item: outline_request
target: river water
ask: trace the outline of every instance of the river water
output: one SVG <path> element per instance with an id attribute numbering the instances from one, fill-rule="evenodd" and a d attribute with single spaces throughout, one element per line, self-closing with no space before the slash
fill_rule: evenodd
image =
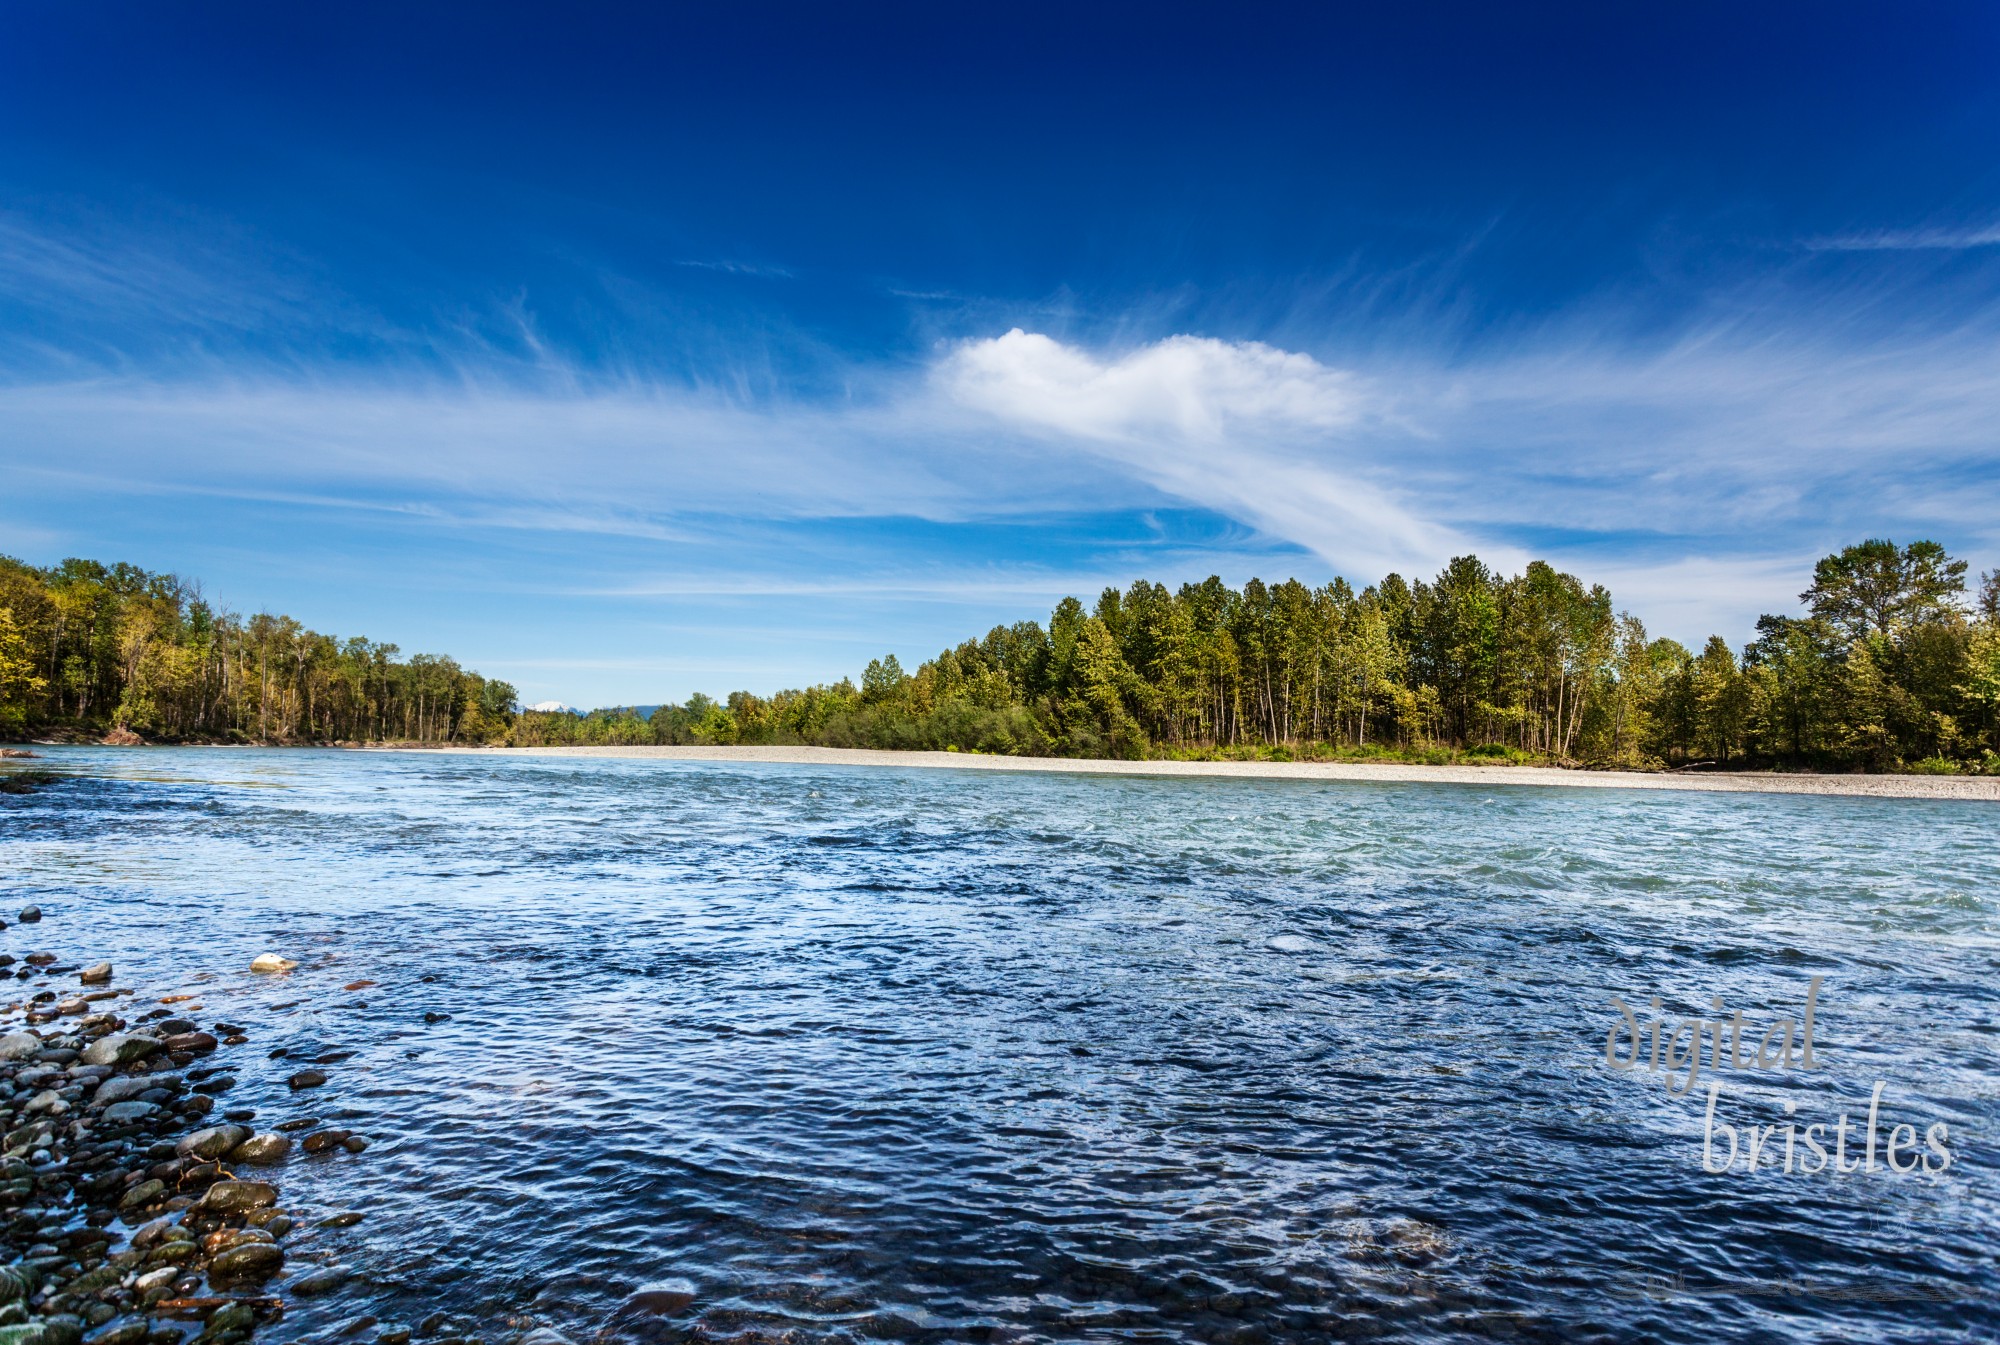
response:
<path id="1" fill-rule="evenodd" d="M 1980 1340 L 2000 1330 L 1993 1125 L 2000 1112 L 2000 808 L 1978 803 L 1472 786 L 1129 778 L 784 765 L 265 750 L 44 748 L 66 780 L 0 803 L 0 904 L 40 903 L 48 918 L 0 933 L 0 948 L 116 963 L 119 985 L 200 996 L 198 1018 L 244 1025 L 229 1106 L 256 1108 L 259 1126 L 310 1114 L 371 1137 L 367 1152 L 294 1157 L 277 1177 L 290 1209 L 363 1213 L 358 1225 L 293 1235 L 291 1267 L 347 1266 L 346 1287 L 294 1305 L 276 1338 L 365 1340 L 440 1312 L 492 1345 L 539 1324 L 580 1340 L 682 1341 Z M 1651 1024 L 1745 1012 L 1743 1069 L 1711 1060 L 1682 1096 L 1660 1071 L 1606 1066 L 1615 994 Z M 1878 1081 L 1876 1167 L 1806 1174 L 1805 1126 L 1851 1117 L 1845 1159 L 1858 1164 Z M 1801 1024 L 1813 979 L 1815 1068 L 1753 1068 L 1753 1040 L 1781 1017 Z M 1766 1135 L 1758 1170 L 1704 1171 L 1727 1151 L 1707 1112 L 1718 1123 Z M 289 1059 L 344 1052 L 323 1089 L 290 1094 Z M 267 950 L 301 962 L 281 979 L 246 971 Z"/>

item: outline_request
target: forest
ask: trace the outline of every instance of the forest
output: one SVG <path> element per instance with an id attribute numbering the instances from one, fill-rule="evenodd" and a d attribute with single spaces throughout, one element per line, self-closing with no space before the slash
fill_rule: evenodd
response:
<path id="1" fill-rule="evenodd" d="M 1226 585 L 1214 577 L 1173 590 L 1147 581 L 1058 604 L 1048 621 L 997 626 L 906 672 L 893 654 L 870 662 L 860 679 L 770 694 L 697 695 L 653 711 L 521 712 L 512 687 L 430 654 L 402 659 L 396 646 L 317 634 L 288 617 L 222 611 L 185 580 L 77 559 L 44 569 L 0 557 L 0 735 L 114 734 L 119 740 L 542 745 L 811 744 L 1033 755 L 1528 762 L 1627 768 L 1767 767 L 2000 774 L 2000 571 L 1970 590 L 1966 566 L 1935 543 L 1869 540 L 1820 560 L 1800 598 L 1803 616 L 1764 616 L 1740 650 L 1716 634 L 1698 651 L 1648 633 L 1607 591 L 1538 561 L 1507 577 L 1467 555 L 1428 581 L 1391 576 L 1357 592 L 1347 582 Z"/>

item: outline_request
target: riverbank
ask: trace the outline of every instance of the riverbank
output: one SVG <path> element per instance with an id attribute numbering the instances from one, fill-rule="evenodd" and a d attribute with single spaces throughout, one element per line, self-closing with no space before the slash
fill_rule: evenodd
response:
<path id="1" fill-rule="evenodd" d="M 292 1122 L 258 1134 L 250 1128 L 256 1112 L 237 1108 L 210 1115 L 237 1079 L 228 1052 L 248 1040 L 232 1023 L 200 1028 L 196 995 L 175 993 L 153 1001 L 119 985 L 111 963 L 59 965 L 57 953 L 30 950 L 57 934 L 31 905 L 8 936 L 24 955 L 0 954 L 18 996 L 0 1011 L 0 1117 L 5 1149 L 0 1168 L 0 1331 L 6 1339 L 55 1345 L 88 1337 L 101 1345 L 140 1345 L 181 1339 L 181 1323 L 198 1323 L 207 1342 L 247 1342 L 257 1326 L 283 1316 L 285 1300 L 266 1283 L 284 1269 L 294 1216 L 278 1207 L 278 1188 L 245 1168 L 267 1171 L 291 1153 L 294 1133 L 315 1123 Z M 283 1292 L 302 1295 L 332 1287 L 335 1279 L 323 1271 L 287 1277 Z"/>
<path id="2" fill-rule="evenodd" d="M 1431 766 L 1410 764 L 1122 760 L 1014 757 L 941 752 L 807 747 L 633 747 L 428 748 L 424 751 L 509 756 L 598 757 L 694 761 L 891 767 L 1163 777 L 1222 778 L 1500 786 L 1542 786 L 1748 793 L 1797 794 L 2000 802 L 2000 778 L 1954 776 L 1794 774 L 1713 771 L 1696 774 L 1590 771 L 1518 766 Z"/>

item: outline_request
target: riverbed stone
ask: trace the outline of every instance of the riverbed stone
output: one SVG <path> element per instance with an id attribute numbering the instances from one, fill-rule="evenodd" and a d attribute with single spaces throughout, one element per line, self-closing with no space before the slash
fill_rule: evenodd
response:
<path id="1" fill-rule="evenodd" d="M 243 1243 L 229 1249 L 208 1264 L 208 1277 L 225 1281 L 232 1279 L 269 1279 L 284 1267 L 284 1255 L 275 1243 Z"/>
<path id="2" fill-rule="evenodd" d="M 242 1180 L 223 1180 L 209 1187 L 199 1202 L 199 1207 L 208 1212 L 226 1214 L 240 1214 L 253 1209 L 275 1205 L 277 1198 L 277 1190 L 268 1183 Z"/>
<path id="3" fill-rule="evenodd" d="M 83 969 L 78 973 L 79 979 L 82 983 L 91 984 L 103 983 L 111 980 L 114 974 L 112 964 L 104 962 Z"/>
<path id="4" fill-rule="evenodd" d="M 352 1276 L 347 1267 L 335 1265 L 313 1271 L 295 1280 L 288 1281 L 286 1287 L 292 1294 L 302 1297 L 309 1297 L 323 1295 L 338 1289 Z"/>
<path id="5" fill-rule="evenodd" d="M 627 1296 L 620 1305 L 620 1313 L 662 1315 L 678 1313 L 692 1305 L 696 1296 L 693 1284 L 687 1280 L 673 1279 L 647 1285 Z"/>
<path id="6" fill-rule="evenodd" d="M 114 1103 L 104 1109 L 103 1120 L 111 1125 L 126 1125 L 148 1120 L 160 1110 L 155 1103 L 137 1099 Z"/>
<path id="7" fill-rule="evenodd" d="M 23 923 L 37 923 L 43 918 L 43 913 L 37 905 L 30 905 L 19 911 L 18 920 Z"/>
<path id="8" fill-rule="evenodd" d="M 11 1061 L 31 1058 L 43 1049 L 43 1041 L 32 1033 L 16 1032 L 0 1038 L 0 1061 Z"/>
<path id="9" fill-rule="evenodd" d="M 253 959 L 250 965 L 250 970 L 257 973 L 270 974 L 289 972 L 297 967 L 297 962 L 274 953 L 263 953 Z"/>
<path id="10" fill-rule="evenodd" d="M 301 1144 L 307 1154 L 315 1154 L 325 1152 L 344 1143 L 351 1136 L 349 1131 L 338 1129 L 328 1129 L 307 1134 Z"/>
<path id="11" fill-rule="evenodd" d="M 86 1065 L 120 1066 L 147 1057 L 160 1049 L 160 1041 L 150 1036 L 139 1033 L 112 1033 L 92 1043 L 82 1051 L 81 1058 Z"/>
<path id="12" fill-rule="evenodd" d="M 146 1318 L 128 1315 L 111 1319 L 98 1328 L 89 1338 L 89 1345 L 138 1345 L 146 1339 L 151 1326 Z"/>
<path id="13" fill-rule="evenodd" d="M 196 1131 L 182 1138 L 176 1145 L 176 1152 L 180 1157 L 207 1160 L 221 1158 L 251 1138 L 251 1133 L 244 1125 L 226 1124 Z"/>
<path id="14" fill-rule="evenodd" d="M 287 1083 L 294 1091 L 321 1086 L 327 1082 L 327 1076 L 323 1071 L 308 1068 L 295 1073 L 288 1078 Z"/>
<path id="15" fill-rule="evenodd" d="M 150 1178 L 136 1184 L 126 1192 L 119 1203 L 121 1209 L 139 1209 L 164 1197 L 167 1190 L 165 1183 L 157 1178 Z"/>
<path id="16" fill-rule="evenodd" d="M 241 1300 L 236 1300 L 222 1305 L 209 1314 L 204 1323 L 204 1336 L 213 1339 L 229 1332 L 248 1332 L 255 1326 L 255 1313 L 250 1304 Z M 241 1277 L 261 1279 L 276 1271 L 274 1265 L 270 1271 Z"/>
<path id="17" fill-rule="evenodd" d="M 251 1164 L 274 1164 L 282 1161 L 292 1149 L 294 1143 L 288 1136 L 270 1132 L 253 1134 L 228 1151 L 227 1158 L 229 1162 Z"/>

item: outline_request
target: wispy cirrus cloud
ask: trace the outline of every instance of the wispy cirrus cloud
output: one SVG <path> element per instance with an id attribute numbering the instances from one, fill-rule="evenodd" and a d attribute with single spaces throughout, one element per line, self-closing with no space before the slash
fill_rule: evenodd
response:
<path id="1" fill-rule="evenodd" d="M 1841 252 L 1954 251 L 2000 246 L 2000 221 L 1965 226 L 1928 226 L 1916 228 L 1873 230 L 1811 238 L 1804 245 L 1811 251 Z"/>
<path id="2" fill-rule="evenodd" d="M 191 535 L 161 544 L 175 566 L 196 532 L 304 517 L 336 544 L 440 550 L 453 581 L 560 600 L 608 603 L 809 603 L 957 608 L 969 625 L 1036 613 L 1064 590 L 1156 577 L 1422 574 L 1469 550 L 1506 569 L 1538 554 L 1612 586 L 1620 601 L 1679 635 L 1745 630 L 1756 612 L 1789 606 L 1811 557 L 1863 534 L 1941 532 L 1983 567 L 2000 558 L 2000 315 L 1974 298 L 1948 322 L 1871 326 L 1881 291 L 1830 291 L 1806 307 L 1780 288 L 1744 286 L 1670 328 L 1639 339 L 1586 304 L 1480 342 L 1400 330 L 1395 343 L 1226 340 L 1196 331 L 1090 339 L 1016 324 L 945 340 L 924 359 L 847 363 L 786 394 L 782 378 L 671 377 L 632 361 L 591 361 L 542 329 L 519 294 L 461 332 L 375 342 L 369 362 L 287 347 L 281 358 L 153 359 L 136 347 L 93 360 L 72 343 L 60 363 L 16 362 L 0 384 L 0 458 L 17 490 L 0 508 L 0 550 L 113 551 L 87 525 L 112 498 L 153 499 Z M 167 313 L 200 330 L 298 321 L 309 286 L 295 277 L 268 286 L 276 311 L 192 262 L 145 277 L 149 253 L 1 230 L 0 291 L 16 302 L 146 332 Z M 1215 520 L 1212 536 L 1147 536 L 1140 520 L 1173 509 Z M 352 305 L 335 303 L 344 332 L 372 329 Z"/>

